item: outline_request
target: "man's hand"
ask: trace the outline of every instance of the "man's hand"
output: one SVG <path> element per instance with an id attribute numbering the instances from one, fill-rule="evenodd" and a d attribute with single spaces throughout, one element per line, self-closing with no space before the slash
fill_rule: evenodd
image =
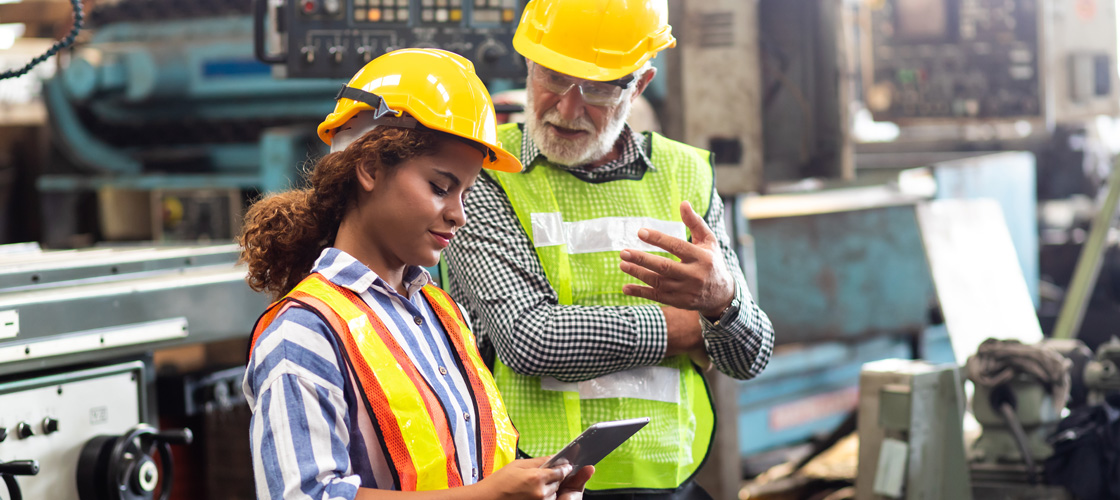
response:
<path id="1" fill-rule="evenodd" d="M 734 278 L 727 267 L 716 237 L 701 216 L 694 211 L 688 201 L 684 201 L 680 208 L 682 220 L 691 232 L 692 242 L 676 238 L 655 230 L 640 229 L 638 235 L 641 240 L 678 257 L 680 262 L 638 250 L 622 250 L 620 269 L 650 286 L 625 284 L 622 293 L 648 299 L 677 308 L 696 311 L 710 319 L 718 318 L 733 300 L 735 292 Z"/>
<path id="2" fill-rule="evenodd" d="M 694 311 L 688 311 L 668 306 L 660 306 L 665 319 L 667 334 L 667 343 L 665 357 L 670 357 L 683 354 L 688 355 L 703 371 L 707 371 L 711 366 L 711 361 L 705 347 L 698 313 Z"/>

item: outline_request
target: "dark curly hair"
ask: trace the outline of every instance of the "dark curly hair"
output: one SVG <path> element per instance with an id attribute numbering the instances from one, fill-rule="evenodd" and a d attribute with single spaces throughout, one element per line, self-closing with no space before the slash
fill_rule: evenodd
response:
<path id="1" fill-rule="evenodd" d="M 243 228 L 238 240 L 242 248 L 241 259 L 249 268 L 247 280 L 253 290 L 268 292 L 275 299 L 282 297 L 306 277 L 323 249 L 333 244 L 343 215 L 358 193 L 355 168 L 362 168 L 371 173 L 377 171 L 390 172 L 407 160 L 437 152 L 443 135 L 427 129 L 406 129 L 382 126 L 369 132 L 342 151 L 328 154 L 317 161 L 310 173 L 307 187 L 269 195 L 251 205 L 245 216 Z"/>

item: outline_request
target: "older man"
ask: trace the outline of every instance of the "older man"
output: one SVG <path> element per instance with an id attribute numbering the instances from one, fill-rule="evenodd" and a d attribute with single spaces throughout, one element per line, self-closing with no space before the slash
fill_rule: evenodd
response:
<path id="1" fill-rule="evenodd" d="M 586 494 L 626 498 L 709 498 L 691 479 L 707 455 L 714 429 L 713 409 L 701 370 L 712 365 L 734 378 L 747 379 L 757 375 L 767 363 L 774 343 L 771 322 L 754 302 L 724 228 L 722 203 L 715 190 L 710 153 L 651 133 L 637 134 L 625 124 L 632 104 L 657 74 L 649 62 L 660 50 L 674 46 L 665 0 L 534 0 L 526 6 L 513 45 L 528 61 L 526 124 L 500 126 L 499 139 L 527 167 L 523 173 L 483 175 L 466 201 L 469 220 L 447 250 L 451 293 L 475 318 L 483 352 L 497 355 L 493 372 L 521 436 L 520 449 L 531 457 L 554 453 L 593 422 L 649 416 L 652 422 L 599 464 Z"/>

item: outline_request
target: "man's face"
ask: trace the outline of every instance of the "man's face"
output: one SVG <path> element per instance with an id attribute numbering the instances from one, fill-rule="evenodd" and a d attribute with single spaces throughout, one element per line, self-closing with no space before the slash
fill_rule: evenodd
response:
<path id="1" fill-rule="evenodd" d="M 614 88 L 619 92 L 614 92 L 609 84 L 578 79 L 554 72 L 531 62 L 527 86 L 526 127 L 532 139 L 549 161 L 563 165 L 572 166 L 594 164 L 611 152 L 629 116 L 632 99 L 638 94 L 633 83 L 628 89 Z"/>

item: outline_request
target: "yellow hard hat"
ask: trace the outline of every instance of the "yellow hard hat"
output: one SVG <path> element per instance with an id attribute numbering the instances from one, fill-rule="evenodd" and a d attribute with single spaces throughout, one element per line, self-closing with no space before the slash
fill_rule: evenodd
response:
<path id="1" fill-rule="evenodd" d="M 339 92 L 335 109 L 316 129 L 320 138 L 330 146 L 337 130 L 361 112 L 369 110 L 375 123 L 409 128 L 417 122 L 424 127 L 457 136 L 478 144 L 487 150 L 483 168 L 517 173 L 523 169 L 520 161 L 504 149 L 497 138 L 497 125 L 494 108 L 489 93 L 476 74 L 472 63 L 458 54 L 438 49 L 403 49 L 387 53 L 367 63 Z"/>
<path id="2" fill-rule="evenodd" d="M 572 76 L 595 81 L 611 81 L 630 75 L 660 51 L 675 46 L 676 42 L 668 25 L 667 0 L 532 0 L 526 6 L 513 39 L 514 49 L 528 59 L 549 68 Z"/>

